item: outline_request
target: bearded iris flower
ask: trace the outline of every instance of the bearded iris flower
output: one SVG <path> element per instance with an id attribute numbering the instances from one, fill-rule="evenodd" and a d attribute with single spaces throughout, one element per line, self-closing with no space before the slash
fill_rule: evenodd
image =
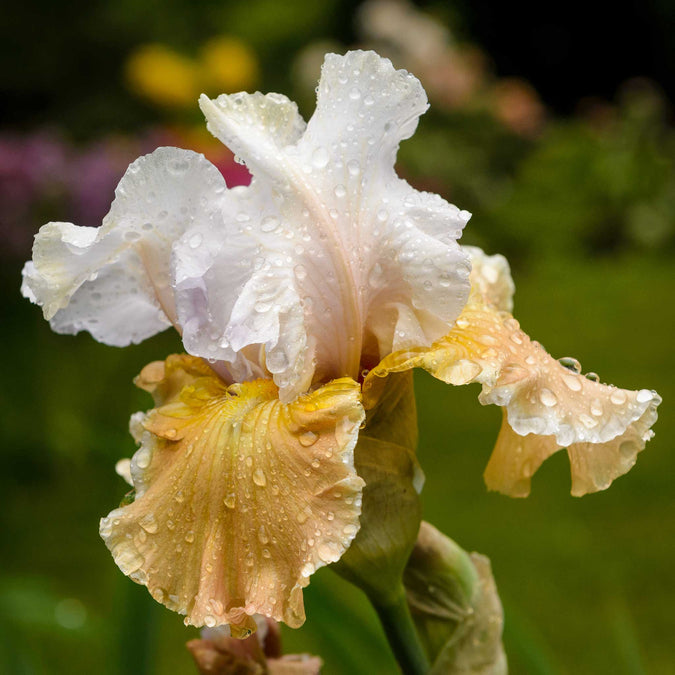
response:
<path id="1" fill-rule="evenodd" d="M 220 173 L 199 154 L 165 147 L 132 163 L 119 185 L 111 209 L 98 230 L 60 222 L 46 224 L 36 237 L 32 261 L 24 268 L 23 294 L 40 305 L 55 332 L 89 331 L 98 341 L 118 346 L 136 343 L 173 325 L 180 333 L 187 353 L 146 366 L 136 383 L 154 396 L 155 409 L 132 416 L 131 431 L 139 447 L 129 468 L 136 498 L 101 520 L 101 534 L 120 569 L 194 626 L 229 624 L 237 636 L 254 629 L 253 615 L 261 614 L 297 627 L 304 621 L 302 590 L 315 570 L 342 558 L 359 531 L 364 482 L 354 467 L 354 452 L 367 412 L 376 410 L 392 374 L 420 367 L 451 384 L 482 383 L 481 403 L 494 403 L 504 408 L 504 424 L 485 476 L 489 487 L 516 496 L 528 494 L 531 475 L 558 447 L 566 447 L 571 458 L 574 495 L 601 489 L 628 470 L 650 436 L 660 398 L 651 390 L 632 392 L 596 383 L 555 360 L 524 334 L 511 314 L 513 286 L 505 259 L 457 244 L 469 215 L 436 195 L 416 191 L 394 173 L 398 144 L 412 135 L 428 101 L 418 80 L 370 51 L 326 56 L 314 115 L 306 124 L 292 102 L 280 94 L 238 94 L 199 99 L 210 130 L 244 162 L 254 177 L 250 186 L 228 189 Z"/>

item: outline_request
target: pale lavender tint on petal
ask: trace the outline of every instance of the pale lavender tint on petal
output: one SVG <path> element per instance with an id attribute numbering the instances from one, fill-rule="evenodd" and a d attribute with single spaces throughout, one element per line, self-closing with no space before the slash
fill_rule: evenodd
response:
<path id="1" fill-rule="evenodd" d="M 371 52 L 350 52 L 345 56 L 327 55 L 318 91 L 317 109 L 306 128 L 293 103 L 279 94 L 238 94 L 200 101 L 211 131 L 245 162 L 255 178 L 250 188 L 228 193 L 225 212 L 227 247 L 222 231 L 207 227 L 200 228 L 201 265 L 196 263 L 187 232 L 175 250 L 178 314 L 186 328 L 184 339 L 189 352 L 212 359 L 230 361 L 246 345 L 264 344 L 267 367 L 280 387 L 282 400 L 290 400 L 311 383 L 345 375 L 358 378 L 363 361 L 374 362 L 393 349 L 429 344 L 447 331 L 468 298 L 470 262 L 456 242 L 469 215 L 434 195 L 417 192 L 395 174 L 394 164 L 399 142 L 411 136 L 428 104 L 422 87 L 414 77 Z"/>

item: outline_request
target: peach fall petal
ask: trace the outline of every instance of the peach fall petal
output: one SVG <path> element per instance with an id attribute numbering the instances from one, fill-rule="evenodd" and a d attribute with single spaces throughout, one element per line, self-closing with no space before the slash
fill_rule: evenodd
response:
<path id="1" fill-rule="evenodd" d="M 277 385 L 266 379 L 227 386 L 199 358 L 173 355 L 163 363 L 152 363 L 144 369 L 136 383 L 153 394 L 157 408 L 132 418 L 132 432 L 141 446 L 132 459 L 131 472 L 136 492 L 135 502 L 113 511 L 101 521 L 101 534 L 122 572 L 147 587 L 155 599 L 186 616 L 186 624 L 213 626 L 230 623 L 234 635 L 242 636 L 255 629 L 252 614 L 262 614 L 296 627 L 304 622 L 302 591 L 315 569 L 339 559 L 358 531 L 363 482 L 353 468 L 353 451 L 364 415 L 357 383 L 347 378 L 336 380 L 288 404 L 279 403 Z"/>
<path id="2" fill-rule="evenodd" d="M 630 391 L 602 384 L 581 374 L 579 364 L 573 359 L 554 360 L 541 345 L 527 337 L 511 314 L 513 285 L 506 261 L 502 256 L 487 256 L 479 249 L 466 247 L 473 264 L 471 297 L 452 330 L 429 349 L 422 348 L 394 353 L 384 359 L 368 376 L 364 385 L 364 405 L 369 408 L 383 387 L 375 379 L 415 367 L 422 367 L 440 380 L 457 385 L 478 382 L 482 384 L 480 403 L 504 407 L 505 420 L 496 448 L 485 474 L 487 486 L 513 496 L 528 496 L 531 477 L 542 462 L 560 447 L 567 447 L 572 467 L 572 493 L 576 496 L 608 488 L 614 478 L 627 472 L 653 433 L 650 428 L 656 420 L 661 397 L 649 390 Z"/>

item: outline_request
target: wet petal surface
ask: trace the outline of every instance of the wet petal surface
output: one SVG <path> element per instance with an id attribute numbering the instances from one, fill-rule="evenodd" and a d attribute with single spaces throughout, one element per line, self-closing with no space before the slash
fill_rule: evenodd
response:
<path id="1" fill-rule="evenodd" d="M 232 237 L 238 244 L 218 247 L 222 232 L 205 227 L 202 246 L 217 253 L 206 258 L 189 276 L 201 284 L 201 301 L 186 304 L 201 332 L 187 349 L 206 358 L 232 360 L 232 352 L 247 345 L 264 344 L 268 368 L 281 390 L 282 400 L 290 400 L 309 383 L 344 376 L 358 378 L 363 358 L 374 363 L 391 349 L 427 344 L 440 337 L 459 314 L 468 296 L 470 263 L 456 242 L 469 216 L 437 196 L 416 191 L 395 175 L 394 160 L 400 141 L 411 136 L 428 104 L 422 87 L 414 77 L 371 52 L 350 52 L 346 56 L 328 55 L 323 67 L 316 112 L 305 129 L 294 107 L 285 97 L 240 94 L 200 100 L 211 131 L 243 159 L 255 177 L 251 186 L 229 195 Z M 236 284 L 223 279 L 229 269 L 249 267 Z M 223 287 L 237 302 L 223 311 Z M 187 277 L 179 268 L 177 278 Z"/>
<path id="2" fill-rule="evenodd" d="M 392 354 L 373 370 L 364 386 L 364 401 L 367 407 L 380 388 L 375 378 L 412 367 L 422 367 L 441 380 L 456 385 L 478 382 L 482 384 L 480 403 L 499 405 L 505 409 L 505 421 L 495 452 L 486 472 L 487 486 L 514 496 L 526 496 L 529 492 L 529 479 L 546 457 L 561 447 L 566 447 L 572 464 L 573 494 L 578 495 L 607 488 L 613 479 L 629 470 L 637 454 L 654 433 L 650 429 L 657 417 L 656 410 L 661 400 L 655 392 L 647 390 L 630 391 L 599 383 L 596 378 L 585 377 L 574 359 L 556 360 L 525 334 L 509 311 L 513 286 L 506 262 L 501 256 L 486 256 L 480 249 L 468 249 L 473 261 L 472 296 L 453 329 L 429 350 L 420 349 Z"/>
<path id="3" fill-rule="evenodd" d="M 302 589 L 315 569 L 339 559 L 358 531 L 362 484 L 353 467 L 353 450 L 364 415 L 356 382 L 346 379 L 335 381 L 287 406 L 279 402 L 277 387 L 270 381 L 258 380 L 228 387 L 198 358 L 173 355 L 164 363 L 151 364 L 140 374 L 138 385 L 152 392 L 159 407 L 136 418 L 131 427 L 141 447 L 132 459 L 131 471 L 137 495 L 133 503 L 115 510 L 101 520 L 101 534 L 123 572 L 149 589 L 153 597 L 171 609 L 186 614 L 186 624 L 213 626 L 226 623 L 242 633 L 253 628 L 251 614 L 263 614 L 296 627 L 304 622 Z"/>
<path id="4" fill-rule="evenodd" d="M 115 199 L 100 228 L 79 227 L 69 223 L 49 223 L 41 228 L 35 239 L 33 258 L 24 268 L 22 294 L 43 307 L 44 315 L 56 332 L 71 334 L 86 329 L 99 341 L 116 347 L 138 342 L 176 323 L 170 262 L 173 243 L 195 222 L 209 222 L 220 219 L 218 204 L 220 195 L 225 191 L 225 182 L 218 170 L 199 154 L 175 148 L 160 148 L 132 163 L 118 185 Z"/>

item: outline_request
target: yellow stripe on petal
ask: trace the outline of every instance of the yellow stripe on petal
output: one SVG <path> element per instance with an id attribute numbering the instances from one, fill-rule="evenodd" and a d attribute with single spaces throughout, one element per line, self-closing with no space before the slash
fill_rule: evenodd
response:
<path id="1" fill-rule="evenodd" d="M 370 372 L 364 383 L 364 404 L 368 409 L 375 404 L 382 391 L 381 379 L 392 373 L 419 366 L 447 383 L 458 385 L 476 382 L 483 384 L 479 399 L 482 404 L 497 404 L 505 409 L 505 422 L 485 475 L 488 487 L 513 496 L 528 496 L 530 487 L 530 478 L 543 461 L 560 447 L 567 447 L 573 476 L 572 493 L 576 496 L 608 488 L 613 479 L 627 472 L 653 433 L 650 428 L 657 419 L 656 410 L 662 399 L 655 392 L 647 390 L 631 391 L 601 384 L 580 374 L 577 362 L 572 359 L 558 361 L 551 357 L 540 344 L 530 339 L 509 312 L 513 287 L 505 259 L 501 256 L 487 256 L 478 249 L 467 248 L 473 262 L 471 298 L 452 330 L 430 347 L 391 354 Z"/>
<path id="2" fill-rule="evenodd" d="M 141 446 L 132 459 L 131 472 L 137 495 L 134 503 L 117 509 L 101 520 L 101 534 L 121 570 L 137 582 L 147 586 L 154 598 L 173 610 L 187 615 L 185 624 L 206 625 L 231 624 L 235 635 L 244 635 L 256 627 L 250 616 L 260 613 L 296 627 L 304 623 L 302 589 L 315 569 L 339 559 L 358 531 L 363 483 L 354 470 L 353 451 L 364 416 L 358 384 L 347 378 L 334 381 L 290 404 L 279 403 L 277 387 L 269 380 L 260 380 L 227 386 L 199 358 L 172 355 L 165 363 L 150 364 L 140 375 L 136 383 L 153 394 L 158 407 L 132 420 L 132 432 Z"/>

